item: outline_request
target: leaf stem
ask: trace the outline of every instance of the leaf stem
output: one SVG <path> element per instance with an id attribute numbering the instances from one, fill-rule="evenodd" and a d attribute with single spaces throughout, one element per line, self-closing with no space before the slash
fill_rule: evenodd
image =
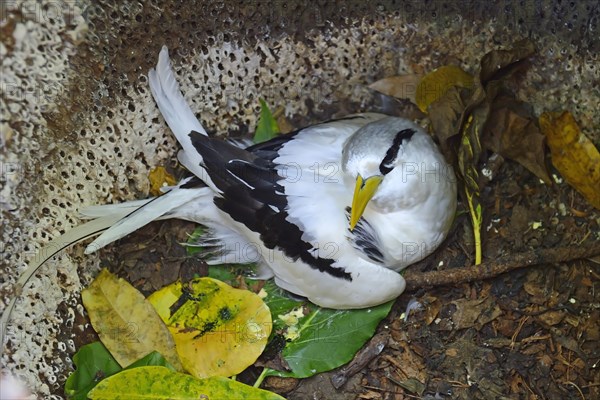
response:
<path id="1" fill-rule="evenodd" d="M 482 260 L 481 231 L 482 211 L 480 203 L 475 209 L 473 202 L 473 195 L 469 193 L 469 191 L 466 187 L 467 196 L 468 200 L 469 210 L 471 217 L 475 246 L 475 265 L 481 264 Z"/>
<path id="2" fill-rule="evenodd" d="M 264 367 L 262 371 L 253 385 L 253 387 L 258 388 L 259 388 L 265 378 L 266 378 L 269 368 Z"/>
<path id="3" fill-rule="evenodd" d="M 320 313 L 322 309 L 320 308 L 318 308 L 314 313 L 307 318 L 299 329 L 298 331 L 298 335 L 299 337 L 303 330 L 307 328 L 315 317 Z"/>

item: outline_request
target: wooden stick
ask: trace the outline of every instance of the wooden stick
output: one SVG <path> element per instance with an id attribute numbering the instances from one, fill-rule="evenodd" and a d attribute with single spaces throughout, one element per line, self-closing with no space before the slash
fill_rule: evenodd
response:
<path id="1" fill-rule="evenodd" d="M 594 241 L 586 245 L 575 247 L 564 247 L 540 249 L 504 256 L 492 261 L 486 261 L 479 265 L 425 272 L 418 272 L 409 270 L 404 274 L 407 284 L 407 291 L 415 290 L 420 288 L 453 285 L 491 278 L 515 269 L 542 264 L 556 264 L 600 255 L 600 242 Z"/>

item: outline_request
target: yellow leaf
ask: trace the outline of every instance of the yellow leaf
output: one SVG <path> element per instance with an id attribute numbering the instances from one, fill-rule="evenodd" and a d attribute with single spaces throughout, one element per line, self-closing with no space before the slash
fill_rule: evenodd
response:
<path id="1" fill-rule="evenodd" d="M 154 351 L 161 353 L 178 371 L 183 369 L 176 352 L 175 344 L 169 331 L 150 303 L 146 300 L 142 294 L 125 281 L 112 274 L 104 268 L 90 286 L 82 291 L 82 300 L 95 330 L 106 347 L 121 366 L 125 367 Z"/>
<path id="2" fill-rule="evenodd" d="M 581 131 L 571 113 L 567 111 L 561 113 L 551 112 L 543 113 L 539 118 L 540 127 L 546 136 L 551 153 L 553 164 L 569 184 L 579 192 L 595 208 L 600 209 L 600 154 L 593 144 Z"/>
<path id="3" fill-rule="evenodd" d="M 213 377 L 205 379 L 197 379 L 191 376 L 173 371 L 161 366 L 149 366 L 124 370 L 99 382 L 96 387 L 89 392 L 88 396 L 93 400 L 153 399 L 160 400 L 169 399 L 174 400 L 207 399 L 243 399 L 266 400 L 284 400 L 281 396 L 261 389 L 255 388 L 233 380 L 221 377 Z"/>
<path id="4" fill-rule="evenodd" d="M 386 95 L 401 99 L 406 99 L 416 104 L 416 93 L 417 87 L 421 79 L 421 75 L 412 74 L 403 75 L 390 77 L 379 80 L 368 86 L 370 88 Z"/>
<path id="5" fill-rule="evenodd" d="M 469 74 L 456 66 L 450 65 L 438 68 L 429 73 L 422 78 L 416 89 L 416 104 L 422 112 L 426 113 L 429 106 L 444 95 L 449 89 L 455 86 L 467 88 L 469 89 L 473 87 L 473 77 Z"/>
<path id="6" fill-rule="evenodd" d="M 210 278 L 199 278 L 185 284 L 177 282 L 154 293 L 148 298 L 173 335 L 179 356 L 185 369 L 195 377 L 202 378 L 213 376 L 231 376 L 237 374 L 255 362 L 264 349 L 272 328 L 271 314 L 269 309 L 258 295 L 246 290 L 235 289 L 220 281 Z"/>
<path id="7" fill-rule="evenodd" d="M 161 194 L 161 188 L 165 186 L 171 186 L 177 183 L 176 179 L 170 174 L 166 170 L 163 166 L 159 166 L 154 168 L 149 172 L 150 190 L 150 195 L 157 196 Z"/>

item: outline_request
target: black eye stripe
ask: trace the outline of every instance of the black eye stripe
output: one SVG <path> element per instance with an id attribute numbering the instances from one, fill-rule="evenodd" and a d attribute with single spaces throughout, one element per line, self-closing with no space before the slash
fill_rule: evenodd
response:
<path id="1" fill-rule="evenodd" d="M 395 137 L 391 146 L 388 150 L 379 167 L 380 172 L 384 175 L 390 172 L 393 168 L 393 164 L 398 154 L 400 147 L 404 141 L 408 142 L 416 132 L 412 129 L 405 129 L 398 132 Z"/>

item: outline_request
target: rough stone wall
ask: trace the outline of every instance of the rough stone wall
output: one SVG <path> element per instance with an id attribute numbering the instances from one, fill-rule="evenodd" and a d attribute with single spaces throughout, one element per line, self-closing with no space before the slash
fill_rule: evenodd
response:
<path id="1" fill-rule="evenodd" d="M 536 106 L 536 111 L 570 108 L 588 135 L 598 143 L 600 120 L 600 46 L 598 35 L 600 13 L 597 1 L 420 1 L 342 2 L 282 1 L 264 2 L 112 1 L 73 1 L 59 2 L 45 1 L 3 1 L 0 6 L 0 210 L 2 214 L 1 242 L 0 309 L 4 308 L 18 275 L 43 244 L 79 223 L 76 210 L 85 205 L 123 201 L 148 196 L 147 174 L 151 167 L 172 162 L 177 148 L 150 95 L 146 75 L 163 43 L 169 46 L 180 85 L 192 107 L 209 131 L 219 134 L 244 134 L 255 127 L 259 96 L 275 106 L 284 106 L 287 114 L 299 125 L 346 113 L 387 106 L 366 87 L 375 80 L 398 73 L 425 72 L 443 64 L 457 63 L 472 72 L 483 53 L 526 37 L 532 38 L 540 49 L 519 95 Z M 25 381 L 32 391 L 44 397 L 59 394 L 70 369 L 74 335 L 81 331 L 83 312 L 78 292 L 98 272 L 97 256 L 83 257 L 80 245 L 56 257 L 36 274 L 16 305 L 1 365 Z"/>

